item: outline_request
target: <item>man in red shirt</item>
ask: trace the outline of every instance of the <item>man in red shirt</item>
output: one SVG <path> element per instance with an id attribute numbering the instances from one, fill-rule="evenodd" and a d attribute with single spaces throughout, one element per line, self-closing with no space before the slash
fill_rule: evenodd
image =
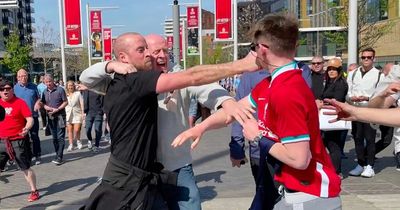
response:
<path id="1" fill-rule="evenodd" d="M 253 90 L 249 96 L 240 102 L 247 107 L 257 108 L 258 114 L 258 122 L 254 119 L 247 119 L 242 123 L 245 138 L 258 142 L 267 153 L 269 159 L 275 158 L 279 161 L 280 169 L 275 174 L 275 180 L 282 185 L 282 199 L 274 205 L 274 209 L 299 209 L 312 210 L 323 209 L 327 210 L 341 209 L 341 200 L 339 196 L 341 180 L 337 174 L 323 143 L 320 134 L 318 112 L 312 92 L 302 77 L 302 73 L 294 60 L 298 38 L 298 20 L 288 15 L 270 14 L 261 19 L 253 28 L 253 53 L 260 68 L 269 70 L 271 76 L 260 82 Z M 177 146 L 189 139 L 195 139 L 192 147 L 197 145 L 201 136 L 206 130 L 226 125 L 227 115 L 223 109 L 217 112 L 200 124 L 179 135 L 171 145 Z M 268 200 L 268 195 L 263 198 Z"/>
<path id="2" fill-rule="evenodd" d="M 31 150 L 29 138 L 27 135 L 33 124 L 32 114 L 26 103 L 21 99 L 15 97 L 12 84 L 11 82 L 4 80 L 0 82 L 0 106 L 4 108 L 5 112 L 5 116 L 4 120 L 0 122 L 0 169 L 4 169 L 5 164 L 9 160 L 15 160 L 19 167 L 23 172 L 26 179 L 31 189 L 31 192 L 28 197 L 28 201 L 31 202 L 39 199 L 39 193 L 36 186 L 36 176 L 34 172 L 30 167 L 31 163 Z"/>

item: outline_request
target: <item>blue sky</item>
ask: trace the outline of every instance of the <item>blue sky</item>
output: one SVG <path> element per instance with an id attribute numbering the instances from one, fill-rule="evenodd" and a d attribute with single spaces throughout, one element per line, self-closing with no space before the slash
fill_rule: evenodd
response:
<path id="1" fill-rule="evenodd" d="M 113 29 L 113 37 L 128 31 L 135 31 L 143 34 L 154 33 L 163 34 L 163 22 L 165 18 L 170 18 L 172 15 L 172 7 L 169 5 L 173 3 L 173 0 L 81 0 L 81 6 L 83 21 L 83 31 L 85 37 L 86 35 L 86 15 L 85 6 L 88 2 L 90 7 L 116 6 L 120 9 L 108 9 L 103 11 L 103 25 L 126 25 L 123 27 Z M 36 0 L 33 4 L 35 11 L 33 15 L 36 20 L 34 27 L 44 24 L 41 19 L 43 18 L 47 21 L 50 21 L 51 26 L 55 31 L 59 32 L 58 5 L 58 0 Z M 214 12 L 214 0 L 202 0 L 203 8 Z M 196 0 L 180 0 L 179 4 L 190 3 L 196 3 Z M 181 6 L 181 14 L 186 13 L 186 7 Z"/>

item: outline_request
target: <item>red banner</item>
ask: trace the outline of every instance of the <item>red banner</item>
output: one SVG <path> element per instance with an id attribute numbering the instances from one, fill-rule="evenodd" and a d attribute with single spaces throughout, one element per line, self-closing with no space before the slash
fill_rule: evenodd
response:
<path id="1" fill-rule="evenodd" d="M 192 7 L 187 7 L 187 28 L 195 28 L 199 27 L 198 8 L 198 6 L 190 6 Z"/>
<path id="2" fill-rule="evenodd" d="M 112 37 L 111 28 L 104 28 L 103 31 L 103 35 L 104 53 L 103 60 L 106 61 L 112 60 Z"/>
<path id="3" fill-rule="evenodd" d="M 64 22 L 66 46 L 69 47 L 81 47 L 83 43 L 82 42 L 82 32 L 81 11 L 81 4 L 80 0 L 64 0 L 63 2 L 64 14 Z"/>
<path id="4" fill-rule="evenodd" d="M 184 26 L 180 25 L 179 32 L 179 42 L 180 56 L 179 56 L 182 61 L 183 59 L 182 55 L 183 49 L 182 49 L 183 47 L 183 33 L 182 35 L 183 31 L 183 27 Z"/>
<path id="5" fill-rule="evenodd" d="M 227 40 L 232 39 L 232 4 L 231 0 L 215 0 L 215 6 L 216 10 L 215 19 L 215 31 L 216 31 L 215 35 L 217 40 Z"/>
<path id="6" fill-rule="evenodd" d="M 94 10 L 90 11 L 90 31 L 92 43 L 91 46 L 91 54 L 92 58 L 96 58 L 99 59 L 103 58 L 102 45 L 102 22 L 101 11 L 99 10 Z"/>

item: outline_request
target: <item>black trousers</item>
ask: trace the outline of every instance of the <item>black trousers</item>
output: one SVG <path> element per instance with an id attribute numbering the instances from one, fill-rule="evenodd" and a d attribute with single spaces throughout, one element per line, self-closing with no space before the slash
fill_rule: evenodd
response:
<path id="1" fill-rule="evenodd" d="M 338 174 L 341 173 L 341 147 L 342 141 L 341 136 L 343 131 L 339 130 L 337 131 L 325 131 L 324 134 L 324 139 L 323 137 L 325 147 L 328 149 L 332 162 L 336 170 L 337 175 Z"/>
<path id="2" fill-rule="evenodd" d="M 395 128 L 391 127 L 381 125 L 379 126 L 381 133 L 381 138 L 377 143 L 376 141 L 375 148 L 375 154 L 377 154 L 383 150 L 391 144 L 393 136 L 394 129 Z"/>
<path id="3" fill-rule="evenodd" d="M 355 128 L 356 128 L 354 137 L 356 154 L 357 154 L 358 163 L 360 166 L 364 166 L 369 165 L 374 166 L 375 160 L 375 146 L 376 130 L 371 127 L 369 123 L 358 122 L 354 122 Z M 364 146 L 364 138 L 366 142 L 366 146 Z"/>

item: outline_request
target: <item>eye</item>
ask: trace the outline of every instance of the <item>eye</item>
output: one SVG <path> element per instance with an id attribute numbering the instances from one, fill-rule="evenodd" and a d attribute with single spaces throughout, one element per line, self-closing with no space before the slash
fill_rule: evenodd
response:
<path id="1" fill-rule="evenodd" d="M 160 53 L 161 50 L 160 49 L 153 51 L 153 53 L 152 54 L 156 55 Z"/>

